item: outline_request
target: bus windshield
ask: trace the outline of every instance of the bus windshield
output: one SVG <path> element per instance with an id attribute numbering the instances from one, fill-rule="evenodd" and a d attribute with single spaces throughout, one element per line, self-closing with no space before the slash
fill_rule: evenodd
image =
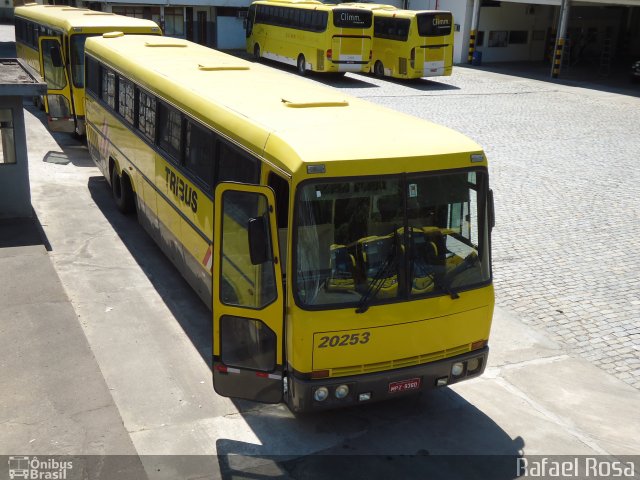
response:
<path id="1" fill-rule="evenodd" d="M 455 298 L 457 292 L 475 287 L 490 281 L 486 200 L 488 189 L 486 172 L 476 170 L 452 173 L 430 173 L 382 177 L 370 180 L 307 182 L 298 191 L 295 232 L 294 292 L 297 303 L 304 308 L 329 308 L 355 306 L 364 301 L 371 304 L 407 300 L 424 296 L 448 294 Z"/>

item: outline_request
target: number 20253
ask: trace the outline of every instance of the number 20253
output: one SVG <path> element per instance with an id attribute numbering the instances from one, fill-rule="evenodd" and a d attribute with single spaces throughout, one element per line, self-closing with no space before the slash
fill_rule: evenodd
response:
<path id="1" fill-rule="evenodd" d="M 320 342 L 317 348 L 320 348 L 350 346 L 360 344 L 365 344 L 369 342 L 371 335 L 369 331 L 357 333 L 329 336 L 324 336 L 320 338 Z"/>

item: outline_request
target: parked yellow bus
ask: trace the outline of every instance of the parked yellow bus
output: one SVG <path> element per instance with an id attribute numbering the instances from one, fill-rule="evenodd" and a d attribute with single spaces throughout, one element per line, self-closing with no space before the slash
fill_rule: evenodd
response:
<path id="1" fill-rule="evenodd" d="M 42 102 L 47 114 L 49 130 L 76 133 L 83 136 L 85 131 L 84 112 L 84 45 L 86 38 L 115 30 L 133 34 L 162 34 L 157 24 L 151 21 L 84 9 L 65 6 L 43 5 L 33 3 L 15 8 L 15 31 L 17 55 L 42 76 L 47 83 L 48 91 Z"/>
<path id="2" fill-rule="evenodd" d="M 265 0 L 255 2 L 250 6 L 246 23 L 247 51 L 253 54 L 255 59 L 265 58 L 296 66 L 298 73 L 304 75 L 307 71 L 322 72 L 368 72 L 371 58 L 372 26 L 372 12 L 360 6 L 344 7 L 340 5 L 327 5 L 315 0 Z"/>
<path id="3" fill-rule="evenodd" d="M 110 183 L 116 204 L 123 212 L 136 210 L 139 220 L 213 312 L 212 366 L 214 388 L 220 395 L 274 403 L 284 400 L 295 411 L 308 411 L 373 402 L 439 387 L 480 375 L 485 368 L 494 301 L 490 257 L 490 236 L 494 221 L 486 158 L 478 144 L 451 130 L 181 39 L 107 34 L 86 41 L 87 139 L 91 156 Z"/>
<path id="4" fill-rule="evenodd" d="M 380 77 L 387 76 L 404 79 L 439 76 L 448 76 L 452 74 L 454 41 L 453 18 L 451 12 L 446 11 L 424 10 L 420 11 L 404 10 L 389 5 L 352 3 L 341 5 L 353 6 L 357 5 L 372 10 L 374 18 L 373 52 L 371 66 L 372 72 Z"/>

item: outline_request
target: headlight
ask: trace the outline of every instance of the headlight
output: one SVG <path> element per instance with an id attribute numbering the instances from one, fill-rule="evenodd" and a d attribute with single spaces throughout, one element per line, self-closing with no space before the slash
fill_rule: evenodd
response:
<path id="1" fill-rule="evenodd" d="M 349 393 L 349 387 L 346 385 L 340 385 L 336 388 L 335 393 L 335 397 L 338 399 L 344 399 Z"/>
<path id="2" fill-rule="evenodd" d="M 464 364 L 461 362 L 456 362 L 458 363 L 454 363 L 451 369 L 451 372 L 452 376 L 457 377 L 461 375 L 463 373 L 464 369 Z"/>
<path id="3" fill-rule="evenodd" d="M 315 390 L 314 395 L 314 399 L 319 402 L 325 401 L 329 394 L 329 390 L 325 387 L 320 387 Z"/>
<path id="4" fill-rule="evenodd" d="M 480 368 L 481 364 L 480 359 L 478 358 L 472 358 L 474 359 L 470 359 L 467 363 L 467 371 L 469 374 L 474 373 Z"/>

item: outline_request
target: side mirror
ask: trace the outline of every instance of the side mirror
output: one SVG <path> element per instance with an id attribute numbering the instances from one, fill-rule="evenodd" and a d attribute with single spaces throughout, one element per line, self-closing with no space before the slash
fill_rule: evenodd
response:
<path id="1" fill-rule="evenodd" d="M 52 46 L 49 51 L 53 66 L 57 68 L 63 67 L 64 66 L 62 56 L 60 50 L 58 46 Z"/>
<path id="2" fill-rule="evenodd" d="M 489 227 L 491 231 L 495 226 L 495 218 L 494 201 L 494 197 L 493 190 L 489 189 L 488 200 L 488 215 Z"/>
<path id="3" fill-rule="evenodd" d="M 253 265 L 259 265 L 271 260 L 271 253 L 269 247 L 268 220 L 266 216 L 259 216 L 248 220 L 248 233 L 250 260 Z"/>

